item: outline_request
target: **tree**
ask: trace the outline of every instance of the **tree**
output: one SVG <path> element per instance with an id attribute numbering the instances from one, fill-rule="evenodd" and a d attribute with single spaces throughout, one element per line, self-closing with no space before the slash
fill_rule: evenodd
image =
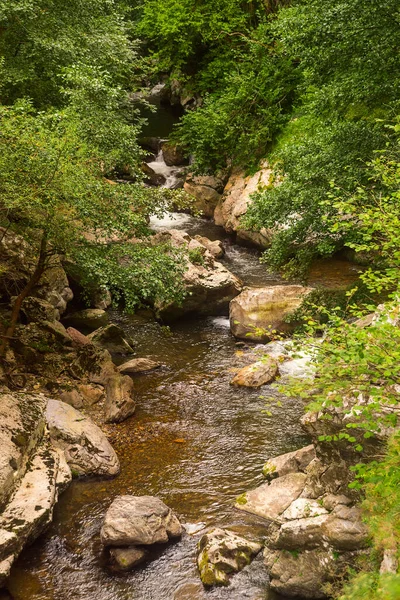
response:
<path id="1" fill-rule="evenodd" d="M 11 107 L 0 107 L 0 206 L 2 222 L 29 242 L 36 256 L 36 264 L 26 284 L 16 298 L 1 349 L 3 354 L 9 338 L 13 336 L 22 302 L 30 294 L 54 256 L 61 256 L 76 263 L 83 272 L 85 281 L 106 286 L 123 296 L 128 309 L 132 309 L 143 301 L 180 299 L 183 293 L 181 279 L 182 268 L 176 251 L 165 247 L 155 247 L 145 241 L 148 233 L 147 220 L 149 214 L 163 210 L 168 202 L 168 197 L 150 192 L 140 185 L 118 185 L 104 177 L 104 156 L 100 149 L 81 138 L 81 126 L 73 108 L 62 111 L 36 113 L 27 101 L 18 101 Z"/>

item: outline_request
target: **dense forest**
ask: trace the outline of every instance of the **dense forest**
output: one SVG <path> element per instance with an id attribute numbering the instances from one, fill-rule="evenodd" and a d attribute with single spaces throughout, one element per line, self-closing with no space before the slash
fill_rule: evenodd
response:
<path id="1" fill-rule="evenodd" d="M 353 468 L 352 490 L 359 490 L 372 545 L 368 561 L 362 559 L 330 593 L 339 599 L 397 600 L 400 596 L 399 568 L 383 574 L 379 572 L 382 556 L 389 551 L 398 566 L 400 559 L 400 438 L 396 422 L 399 398 L 400 170 L 400 7 L 397 0 L 69 0 L 0 0 L 0 236 L 16 235 L 29 246 L 28 272 L 22 282 L 14 274 L 15 264 L 2 255 L 0 265 L 2 303 L 0 356 L 6 371 L 10 343 L 15 337 L 24 301 L 31 296 L 46 270 L 58 261 L 79 271 L 80 284 L 89 297 L 92 289 L 107 290 L 126 311 L 184 300 L 185 251 L 162 239 L 154 243 L 148 219 L 171 210 L 191 211 L 193 200 L 185 191 L 147 186 L 143 166 L 148 151 L 143 144 L 144 111 L 151 109 L 148 91 L 161 82 L 166 106 L 179 104 L 180 118 L 169 140 L 187 157 L 192 176 L 228 178 L 233 172 L 253 176 L 267 160 L 272 173 L 269 185 L 258 187 L 241 222 L 249 232 L 270 231 L 270 243 L 259 258 L 268 270 L 280 273 L 286 280 L 306 283 L 314 260 L 344 255 L 364 268 L 359 283 L 339 296 L 316 293 L 303 303 L 296 317 L 304 322 L 295 335 L 299 348 L 313 348 L 313 362 L 319 378 L 294 381 L 285 394 L 306 398 L 315 412 L 334 407 L 354 414 L 346 401 L 351 397 L 365 397 L 355 419 L 336 434 L 320 440 L 333 444 L 343 439 L 353 445 L 362 458 Z M 364 443 L 392 427 L 384 452 L 368 463 L 362 457 Z M 359 320 L 372 313 L 379 314 L 367 328 L 358 326 Z M 189 260 L 200 262 L 204 259 L 189 249 Z M 316 336 L 325 338 L 315 351 Z"/>

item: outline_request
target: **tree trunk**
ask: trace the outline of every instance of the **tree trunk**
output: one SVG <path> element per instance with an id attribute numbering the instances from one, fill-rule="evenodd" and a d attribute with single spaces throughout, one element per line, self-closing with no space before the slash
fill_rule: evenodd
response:
<path id="1" fill-rule="evenodd" d="M 4 357 L 6 351 L 9 343 L 9 340 L 13 338 L 18 320 L 20 311 L 22 304 L 26 297 L 30 295 L 31 292 L 40 279 L 46 267 L 47 241 L 47 235 L 43 234 L 41 241 L 40 250 L 37 265 L 31 277 L 24 288 L 17 297 L 14 303 L 12 310 L 10 322 L 8 328 L 7 328 L 0 347 L 0 357 Z"/>

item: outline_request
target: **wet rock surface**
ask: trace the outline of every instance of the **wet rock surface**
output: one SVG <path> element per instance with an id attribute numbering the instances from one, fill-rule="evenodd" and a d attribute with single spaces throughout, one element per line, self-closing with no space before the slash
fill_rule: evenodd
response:
<path id="1" fill-rule="evenodd" d="M 235 386 L 257 388 L 270 383 L 275 380 L 279 372 L 278 366 L 275 360 L 269 357 L 265 357 L 264 359 L 243 368 L 238 372 L 230 383 Z"/>

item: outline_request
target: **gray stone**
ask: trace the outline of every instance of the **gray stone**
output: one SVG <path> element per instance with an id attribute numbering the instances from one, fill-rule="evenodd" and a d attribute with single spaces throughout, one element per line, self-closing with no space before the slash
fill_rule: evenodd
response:
<path id="1" fill-rule="evenodd" d="M 212 241 L 203 236 L 197 235 L 193 238 L 204 246 L 211 254 L 215 259 L 222 258 L 225 254 L 225 250 L 223 246 L 223 243 L 219 240 Z"/>
<path id="2" fill-rule="evenodd" d="M 327 519 L 323 526 L 323 532 L 326 539 L 335 549 L 344 551 L 349 550 L 358 550 L 367 546 L 368 542 L 368 530 L 366 526 L 362 521 L 362 517 L 361 510 L 357 507 L 349 507 L 342 505 L 338 505 Z"/>
<path id="3" fill-rule="evenodd" d="M 51 438 L 55 446 L 63 450 L 73 475 L 99 475 L 112 476 L 118 474 L 120 469 L 117 456 L 102 431 L 87 417 L 72 407 L 60 401 L 54 400 L 48 400 L 46 414 L 48 426 Z"/>
<path id="4" fill-rule="evenodd" d="M 64 319 L 64 323 L 69 327 L 73 327 L 79 330 L 82 328 L 88 330 L 94 330 L 104 326 L 108 324 L 109 319 L 108 315 L 104 310 L 100 309 L 86 309 L 67 315 Z"/>
<path id="5" fill-rule="evenodd" d="M 282 515 L 284 519 L 290 520 L 301 519 L 305 519 L 311 517 L 315 517 L 328 514 L 328 512 L 321 504 L 315 500 L 306 498 L 299 498 L 292 503 L 285 511 Z"/>
<path id="6" fill-rule="evenodd" d="M 119 423 L 125 420 L 129 417 L 134 414 L 136 406 L 133 397 L 133 384 L 132 379 L 128 376 L 117 373 L 108 379 L 106 386 L 105 418 L 106 423 Z"/>
<path id="7" fill-rule="evenodd" d="M 329 572 L 335 565 L 335 559 L 332 553 L 328 551 L 316 550 L 305 552 L 295 552 L 291 553 L 283 551 L 273 551 L 266 549 L 264 553 L 264 557 L 265 563 L 270 575 L 270 586 L 272 590 L 286 597 L 310 599 L 321 599 L 326 598 L 326 594 L 323 590 L 324 584 L 330 579 Z"/>
<path id="8" fill-rule="evenodd" d="M 272 521 L 281 521 L 280 517 L 290 504 L 300 496 L 303 490 L 306 480 L 306 475 L 302 473 L 290 473 L 272 481 L 264 484 L 244 494 L 237 499 L 235 507 L 241 510 L 252 513 Z"/>
<path id="9" fill-rule="evenodd" d="M 257 388 L 270 383 L 275 380 L 278 374 L 278 365 L 274 359 L 267 356 L 262 360 L 247 366 L 241 369 L 232 380 L 231 384 L 235 386 Z"/>
<path id="10" fill-rule="evenodd" d="M 146 358 L 136 358 L 124 363 L 118 367 L 118 371 L 123 374 L 130 374 L 143 373 L 159 369 L 162 365 L 150 359 Z"/>
<path id="11" fill-rule="evenodd" d="M 168 506 L 163 503 L 159 498 L 150 496 L 126 496 L 117 497 L 107 511 L 101 531 L 101 540 L 103 545 L 118 547 L 143 545 L 147 546 L 157 543 L 165 543 L 174 538 L 180 537 L 182 533 L 182 527 L 177 518 Z"/>
<path id="12" fill-rule="evenodd" d="M 351 504 L 351 499 L 344 495 L 326 494 L 322 500 L 323 505 L 328 511 L 332 511 L 334 509 L 339 505 L 347 505 Z"/>
<path id="13" fill-rule="evenodd" d="M 107 349 L 109 352 L 121 354 L 132 354 L 134 351 L 131 345 L 132 341 L 128 340 L 124 330 L 113 323 L 104 327 L 102 327 L 91 333 L 88 337 L 92 343 L 99 347 Z"/>
<path id="14" fill-rule="evenodd" d="M 109 552 L 111 561 L 112 569 L 121 572 L 126 572 L 132 570 L 132 569 L 145 561 L 148 555 L 147 549 L 134 546 L 133 547 L 121 548 L 110 548 Z"/>
<path id="15" fill-rule="evenodd" d="M 208 586 L 217 585 L 229 585 L 229 576 L 240 571 L 251 562 L 252 558 L 262 549 L 262 544 L 257 542 L 253 542 L 226 530 L 216 528 L 203 535 L 198 545 L 198 551 L 197 562 L 201 579 L 204 585 Z"/>
<path id="16" fill-rule="evenodd" d="M 282 525 L 275 545 L 277 548 L 290 550 L 303 549 L 313 549 L 322 545 L 324 541 L 324 531 L 323 527 L 329 518 L 328 514 L 323 514 L 320 516 L 296 519 L 287 522 Z"/>
<path id="17" fill-rule="evenodd" d="M 312 444 L 296 451 L 284 454 L 268 460 L 263 467 L 263 473 L 265 477 L 269 479 L 299 471 L 304 472 L 310 463 L 315 457 L 315 448 Z"/>
<path id="18" fill-rule="evenodd" d="M 274 332 L 289 333 L 295 328 L 296 324 L 286 322 L 284 318 L 298 308 L 306 295 L 310 292 L 311 288 L 295 285 L 280 285 L 261 288 L 248 288 L 230 302 L 230 319 L 231 331 L 235 337 L 252 341 L 263 342 L 270 340 Z"/>

